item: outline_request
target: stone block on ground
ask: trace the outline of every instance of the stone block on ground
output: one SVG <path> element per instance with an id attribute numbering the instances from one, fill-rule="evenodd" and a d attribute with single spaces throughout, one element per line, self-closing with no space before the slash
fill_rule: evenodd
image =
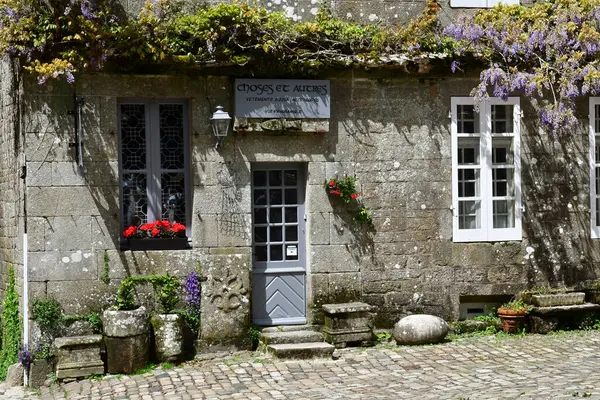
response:
<path id="1" fill-rule="evenodd" d="M 148 314 L 145 307 L 142 306 L 133 310 L 114 310 L 108 309 L 104 311 L 102 316 L 104 333 L 107 336 L 115 338 L 118 337 L 129 337 L 147 334 L 148 330 Z"/>
<path id="2" fill-rule="evenodd" d="M 5 383 L 8 387 L 21 386 L 23 385 L 24 369 L 20 363 L 16 363 L 8 367 L 7 375 L 5 381 Z"/>
<path id="3" fill-rule="evenodd" d="M 55 355 L 57 357 L 56 376 L 58 379 L 86 377 L 92 374 L 103 374 L 105 369 L 101 354 L 104 349 L 103 337 L 100 335 L 89 335 L 85 336 L 63 337 L 55 339 L 54 343 Z"/>
<path id="4" fill-rule="evenodd" d="M 105 342 L 107 353 L 107 372 L 113 374 L 122 373 L 126 373 L 130 374 L 146 366 L 149 362 L 149 336 L 146 332 L 145 334 L 129 337 L 105 337 Z"/>
<path id="5" fill-rule="evenodd" d="M 531 332 L 533 333 L 546 334 L 557 329 L 560 321 L 558 317 L 538 316 L 530 316 L 529 319 Z"/>
<path id="6" fill-rule="evenodd" d="M 49 378 L 47 377 L 54 372 L 54 366 L 52 361 L 43 359 L 35 359 L 30 366 L 28 381 L 28 385 L 33 388 L 38 388 L 44 385 L 45 381 Z"/>
<path id="7" fill-rule="evenodd" d="M 398 345 L 412 345 L 437 343 L 443 340 L 447 334 L 449 330 L 448 324 L 443 319 L 436 316 L 422 314 L 424 315 L 411 315 L 403 318 L 395 324 L 393 335 Z"/>
<path id="8" fill-rule="evenodd" d="M 371 310 L 371 306 L 365 303 L 354 302 L 352 303 L 328 304 L 323 305 L 324 319 L 323 335 L 325 340 L 338 348 L 344 348 L 349 344 L 368 345 L 372 344 L 372 331 L 370 325 L 369 311 Z"/>

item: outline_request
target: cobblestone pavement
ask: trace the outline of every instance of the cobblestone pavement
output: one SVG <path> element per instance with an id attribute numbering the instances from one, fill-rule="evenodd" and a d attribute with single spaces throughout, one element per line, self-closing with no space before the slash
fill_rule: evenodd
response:
<path id="1" fill-rule="evenodd" d="M 25 392 L 20 389 L 0 389 L 0 399 L 193 399 L 199 398 L 222 399 L 492 399 L 547 399 L 600 398 L 600 332 L 590 331 L 543 336 L 466 338 L 438 345 L 411 347 L 379 347 L 367 349 L 348 349 L 340 351 L 340 360 L 285 361 L 263 359 L 252 353 L 245 352 L 224 358 L 192 363 L 165 370 L 159 368 L 143 375 L 123 376 L 107 376 L 100 380 L 83 380 Z"/>

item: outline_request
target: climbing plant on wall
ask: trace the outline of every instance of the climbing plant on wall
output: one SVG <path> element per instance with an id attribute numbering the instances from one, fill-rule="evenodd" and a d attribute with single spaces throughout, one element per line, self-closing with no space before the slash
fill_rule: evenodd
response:
<path id="1" fill-rule="evenodd" d="M 600 25 L 600 0 L 550 0 L 529 6 L 499 6 L 478 11 L 475 15 L 464 18 L 442 31 L 436 18 L 441 5 L 430 0 L 422 14 L 404 27 L 377 25 L 361 25 L 336 18 L 323 6 L 314 21 L 294 23 L 281 14 L 240 2 L 203 7 L 192 13 L 185 13 L 176 0 L 148 0 L 136 19 L 127 17 L 116 0 L 0 0 L 0 52 L 18 58 L 25 69 L 37 75 L 40 83 L 57 78 L 73 83 L 77 72 L 100 70 L 136 71 L 154 66 L 166 68 L 195 68 L 213 65 L 226 66 L 246 66 L 245 71 L 260 72 L 266 75 L 287 74 L 309 76 L 327 68 L 408 66 L 417 62 L 438 63 L 454 71 L 472 68 L 481 69 L 480 82 L 471 94 L 481 100 L 491 95 L 505 99 L 513 92 L 540 100 L 540 121 L 554 131 L 569 130 L 575 123 L 575 98 L 600 93 Z"/>
<path id="2" fill-rule="evenodd" d="M 19 315 L 19 306 L 18 295 L 15 286 L 15 276 L 14 267 L 10 266 L 8 272 L 9 279 L 3 302 L 3 307 L 1 324 L 2 334 L 2 346 L 0 350 L 0 381 L 5 379 L 8 367 L 18 361 L 18 353 L 21 348 L 21 327 Z"/>

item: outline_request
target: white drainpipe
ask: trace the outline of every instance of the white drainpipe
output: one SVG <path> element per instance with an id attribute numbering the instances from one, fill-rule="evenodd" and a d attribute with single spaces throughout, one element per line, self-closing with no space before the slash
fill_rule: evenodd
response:
<path id="1" fill-rule="evenodd" d="M 24 345 L 29 345 L 29 329 L 28 306 L 29 301 L 28 290 L 28 246 L 27 233 L 24 233 L 23 236 L 23 313 L 22 311 L 23 319 L 23 341 Z M 24 385 L 27 386 L 28 384 L 28 376 L 26 370 L 24 373 Z"/>

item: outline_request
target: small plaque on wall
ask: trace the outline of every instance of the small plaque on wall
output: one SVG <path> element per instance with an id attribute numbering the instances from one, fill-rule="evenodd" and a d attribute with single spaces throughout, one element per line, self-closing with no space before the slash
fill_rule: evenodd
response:
<path id="1" fill-rule="evenodd" d="M 245 118 L 282 118 L 299 119 L 303 118 L 318 119 L 325 119 L 330 118 L 330 82 L 326 80 L 298 80 L 276 79 L 237 79 L 235 83 L 235 93 L 236 117 Z"/>

